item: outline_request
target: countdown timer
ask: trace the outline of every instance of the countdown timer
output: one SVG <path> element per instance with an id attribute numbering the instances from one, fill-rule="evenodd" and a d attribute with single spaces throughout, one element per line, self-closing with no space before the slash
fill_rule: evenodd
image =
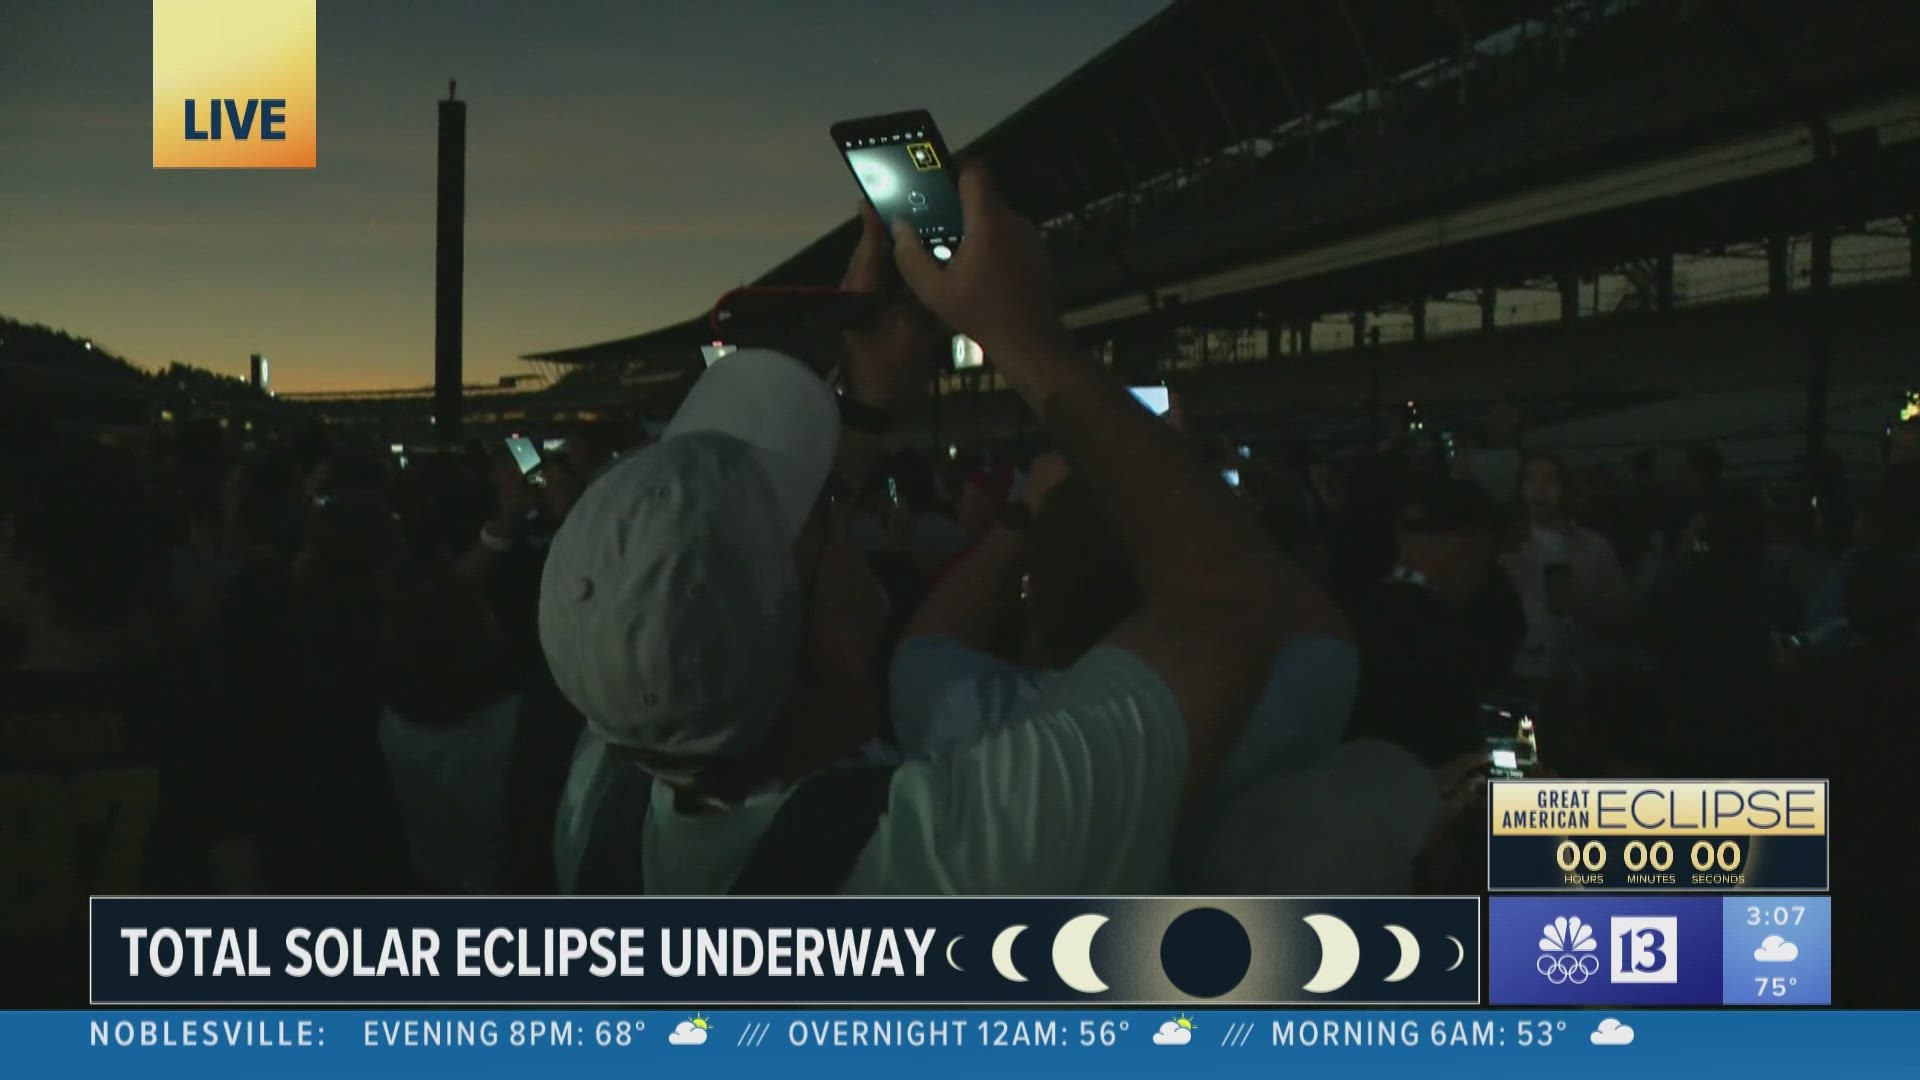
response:
<path id="1" fill-rule="evenodd" d="M 1634 780 L 1493 780 L 1489 800 L 1489 889 L 1496 891 L 1608 890 L 1823 891 L 1828 887 L 1827 782 L 1823 780 L 1640 781 Z"/>

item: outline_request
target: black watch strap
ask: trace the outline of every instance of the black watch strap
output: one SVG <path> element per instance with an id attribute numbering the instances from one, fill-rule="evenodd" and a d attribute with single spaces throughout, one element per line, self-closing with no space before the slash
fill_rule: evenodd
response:
<path id="1" fill-rule="evenodd" d="M 839 414 L 843 424 L 849 430 L 875 435 L 884 434 L 891 426 L 894 416 L 886 410 L 865 404 L 845 393 L 838 396 Z"/>

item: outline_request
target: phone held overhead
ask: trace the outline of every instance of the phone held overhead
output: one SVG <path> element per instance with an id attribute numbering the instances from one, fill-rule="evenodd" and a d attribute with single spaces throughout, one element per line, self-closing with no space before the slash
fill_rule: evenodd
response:
<path id="1" fill-rule="evenodd" d="M 950 260 L 963 236 L 961 204 L 951 153 L 931 117 L 924 109 L 843 121 L 832 126 L 830 133 L 867 199 L 886 224 L 905 218 L 936 260 Z"/>
<path id="2" fill-rule="evenodd" d="M 505 441 L 508 451 L 524 477 L 534 484 L 544 484 L 545 480 L 541 472 L 543 462 L 539 451 L 530 438 L 516 434 L 507 437 Z"/>

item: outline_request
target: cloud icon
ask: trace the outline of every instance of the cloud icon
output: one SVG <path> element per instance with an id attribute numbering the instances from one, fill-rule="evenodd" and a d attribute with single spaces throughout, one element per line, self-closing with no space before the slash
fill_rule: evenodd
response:
<path id="1" fill-rule="evenodd" d="M 1189 1044 L 1192 1037 L 1192 1031 L 1172 1021 L 1168 1021 L 1162 1024 L 1159 1030 L 1153 1037 L 1153 1043 L 1157 1045 L 1169 1045 L 1176 1046 Z"/>
<path id="2" fill-rule="evenodd" d="M 1798 958 L 1799 951 L 1797 945 L 1777 935 L 1770 935 L 1763 939 L 1762 944 L 1753 952 L 1754 960 L 1762 962 L 1790 962 Z"/>
<path id="3" fill-rule="evenodd" d="M 1601 1021 L 1596 1029 L 1590 1036 L 1591 1043 L 1600 1046 L 1623 1046 L 1631 1044 L 1634 1039 L 1634 1029 L 1614 1018 L 1609 1017 Z"/>
<path id="4" fill-rule="evenodd" d="M 677 1025 L 673 1032 L 669 1034 L 668 1041 L 671 1045 L 690 1045 L 694 1046 L 703 1045 L 707 1040 L 708 1032 L 705 1028 L 699 1027 L 689 1021 L 683 1021 Z"/>

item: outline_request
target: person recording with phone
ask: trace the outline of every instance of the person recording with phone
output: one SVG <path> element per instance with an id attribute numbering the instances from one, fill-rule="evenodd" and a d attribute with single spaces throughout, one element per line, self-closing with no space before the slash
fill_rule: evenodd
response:
<path id="1" fill-rule="evenodd" d="M 1525 517 L 1526 535 L 1519 547 L 1502 556 L 1526 612 L 1529 633 L 1515 664 L 1516 675 L 1558 697 L 1581 672 L 1582 664 L 1594 662 L 1596 650 L 1626 617 L 1626 581 L 1610 544 L 1602 536 L 1578 523 L 1571 512 L 1567 467 L 1554 455 L 1535 452 L 1522 461 L 1519 492 Z"/>
<path id="2" fill-rule="evenodd" d="M 871 662 L 886 611 L 848 527 L 844 493 L 856 489 L 872 449 L 865 409 L 846 410 L 810 371 L 777 354 L 745 349 L 709 367 L 657 444 L 617 465 L 590 487 L 555 539 L 542 588 L 541 637 L 558 685 L 586 716 L 589 730 L 559 815 L 579 851 L 634 848 L 633 834 L 600 845 L 595 810 L 575 794 L 599 785 L 608 762 L 653 776 L 638 837 L 638 875 L 649 893 L 838 892 L 871 894 L 1108 893 L 1153 890 L 1164 878 L 1181 804 L 1206 789 L 1246 720 L 1280 640 L 1297 633 L 1338 631 L 1339 613 L 1277 552 L 1200 457 L 1072 344 L 1051 304 L 1051 276 L 1039 230 L 1002 206 L 984 170 L 970 169 L 959 184 L 968 238 L 943 266 L 908 224 L 896 223 L 891 245 L 870 214 L 848 280 L 870 286 L 890 258 L 920 305 L 981 344 L 1085 475 L 1141 582 L 1141 607 L 1017 718 L 936 759 L 874 765 L 865 750 L 885 727 L 883 696 Z M 892 330 L 853 340 L 852 372 L 882 388 L 925 379 L 904 312 Z"/>

